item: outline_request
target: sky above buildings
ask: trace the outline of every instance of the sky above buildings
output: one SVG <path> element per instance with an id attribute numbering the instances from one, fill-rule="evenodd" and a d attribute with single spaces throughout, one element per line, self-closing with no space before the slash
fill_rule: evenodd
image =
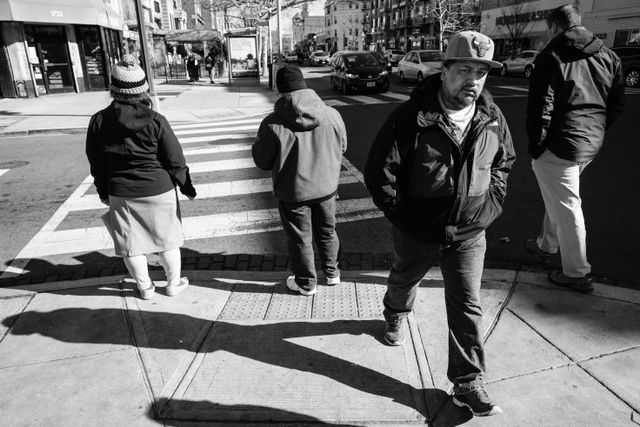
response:
<path id="1" fill-rule="evenodd" d="M 281 16 L 283 31 L 285 33 L 292 33 L 292 19 L 295 14 L 301 11 L 301 7 L 291 7 L 293 8 L 284 9 Z M 314 0 L 309 2 L 309 14 L 312 16 L 324 16 L 324 8 L 325 0 Z M 274 17 L 271 25 L 275 25 L 276 21 Z"/>

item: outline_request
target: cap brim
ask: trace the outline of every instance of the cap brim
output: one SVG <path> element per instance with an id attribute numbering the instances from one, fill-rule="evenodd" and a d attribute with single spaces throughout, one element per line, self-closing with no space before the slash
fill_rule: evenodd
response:
<path id="1" fill-rule="evenodd" d="M 450 58 L 445 58 L 445 60 L 463 61 L 467 61 L 480 62 L 486 64 L 491 68 L 502 68 L 503 64 L 499 62 L 490 60 L 485 60 L 476 58 L 462 57 L 452 57 Z"/>

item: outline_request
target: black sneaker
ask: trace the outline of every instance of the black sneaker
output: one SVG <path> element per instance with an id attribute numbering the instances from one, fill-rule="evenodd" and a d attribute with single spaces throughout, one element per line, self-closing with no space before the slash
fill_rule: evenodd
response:
<path id="1" fill-rule="evenodd" d="M 592 283 L 593 279 L 590 273 L 585 276 L 577 278 L 569 277 L 565 275 L 562 271 L 557 270 L 553 270 L 548 273 L 548 279 L 554 284 L 574 290 L 578 292 L 585 293 L 591 293 L 593 289 Z"/>
<path id="2" fill-rule="evenodd" d="M 454 404 L 460 407 L 467 407 L 476 416 L 490 416 L 502 413 L 503 412 L 501 408 L 493 403 L 484 389 L 483 387 L 464 393 L 457 393 L 452 396 Z"/>
<path id="3" fill-rule="evenodd" d="M 297 284 L 295 280 L 295 276 L 289 276 L 286 281 L 286 286 L 291 290 L 299 293 L 305 296 L 309 296 L 313 295 L 317 293 L 317 285 L 310 285 L 302 286 Z"/>
<path id="4" fill-rule="evenodd" d="M 539 262 L 543 264 L 549 264 L 551 260 L 551 253 L 546 252 L 539 248 L 536 238 L 530 238 L 525 241 L 524 246 L 527 251 Z"/>
<path id="5" fill-rule="evenodd" d="M 404 344 L 405 340 L 404 328 L 405 318 L 404 316 L 399 316 L 386 320 L 384 336 L 385 341 L 390 345 L 395 346 L 400 346 Z"/>

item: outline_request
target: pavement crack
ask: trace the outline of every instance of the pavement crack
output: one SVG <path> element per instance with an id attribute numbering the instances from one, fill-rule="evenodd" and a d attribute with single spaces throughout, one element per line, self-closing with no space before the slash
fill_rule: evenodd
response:
<path id="1" fill-rule="evenodd" d="M 118 352 L 125 351 L 129 349 L 128 347 L 123 347 L 125 348 L 112 349 L 93 352 L 85 353 L 80 355 L 76 355 L 56 358 L 44 360 L 22 363 L 4 366 L 0 367 L 0 371 L 20 367 L 31 366 L 35 365 L 44 364 L 62 361 L 78 359 L 99 355 Z"/>

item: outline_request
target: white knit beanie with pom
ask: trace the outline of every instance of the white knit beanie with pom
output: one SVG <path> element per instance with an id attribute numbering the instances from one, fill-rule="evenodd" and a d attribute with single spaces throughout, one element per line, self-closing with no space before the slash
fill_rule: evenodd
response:
<path id="1" fill-rule="evenodd" d="M 132 95 L 146 93 L 149 88 L 144 71 L 140 66 L 137 59 L 132 55 L 125 55 L 122 60 L 112 67 L 111 83 L 110 87 L 111 93 Z"/>

